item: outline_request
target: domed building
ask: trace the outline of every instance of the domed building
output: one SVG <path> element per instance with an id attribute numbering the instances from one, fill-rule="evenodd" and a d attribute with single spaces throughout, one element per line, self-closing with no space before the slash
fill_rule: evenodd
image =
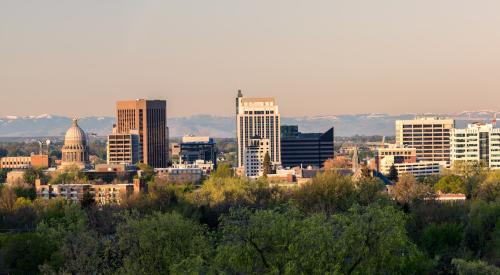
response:
<path id="1" fill-rule="evenodd" d="M 89 163 L 89 148 L 87 142 L 87 138 L 86 134 L 78 125 L 77 119 L 73 119 L 72 125 L 65 134 L 65 138 L 64 145 L 62 148 L 62 162 L 60 168 L 65 169 L 65 168 L 75 166 L 81 169 L 85 169 Z"/>

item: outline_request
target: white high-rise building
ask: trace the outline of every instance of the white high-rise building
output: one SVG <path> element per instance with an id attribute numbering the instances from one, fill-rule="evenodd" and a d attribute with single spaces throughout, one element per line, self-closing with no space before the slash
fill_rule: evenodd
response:
<path id="1" fill-rule="evenodd" d="M 493 128 L 492 124 L 477 123 L 473 124 L 469 124 L 467 128 L 463 129 L 452 129 L 451 146 L 451 162 L 460 161 L 467 161 L 482 162 L 490 168 L 493 169 L 500 169 L 500 128 Z"/>
<path id="2" fill-rule="evenodd" d="M 399 146 L 411 148 L 416 148 L 416 153 L 417 161 L 435 161 L 440 162 L 445 161 L 448 165 L 450 162 L 450 133 L 454 126 L 454 121 L 455 120 L 435 117 L 423 117 L 412 120 L 396 120 L 396 142 Z"/>
<path id="3" fill-rule="evenodd" d="M 246 177 L 255 178 L 263 175 L 263 166 L 264 160 L 266 153 L 269 153 L 270 149 L 270 143 L 269 139 L 261 139 L 257 137 L 251 139 L 245 150 L 244 155 L 244 169 Z"/>
<path id="4" fill-rule="evenodd" d="M 236 102 L 236 111 L 238 158 L 238 167 L 242 167 L 244 165 L 245 157 L 245 151 L 251 140 L 256 137 L 269 140 L 269 153 L 271 161 L 274 165 L 279 165 L 281 162 L 280 139 L 280 116 L 278 107 L 275 102 L 274 98 L 245 98 L 239 90 Z"/>

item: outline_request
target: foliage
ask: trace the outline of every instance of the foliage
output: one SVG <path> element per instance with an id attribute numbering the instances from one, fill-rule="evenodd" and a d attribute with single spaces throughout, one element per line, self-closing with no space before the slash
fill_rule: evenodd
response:
<path id="1" fill-rule="evenodd" d="M 488 260 L 494 263 L 500 263 L 500 201 L 487 203 L 483 201 L 477 201 L 472 204 L 469 214 L 469 222 L 465 230 L 465 240 L 467 247 L 471 250 L 476 252 L 478 256 L 482 259 Z"/>
<path id="2" fill-rule="evenodd" d="M 454 269 L 451 262 L 454 258 L 461 255 L 460 247 L 463 239 L 463 229 L 460 224 L 448 223 L 444 223 L 440 224 L 432 224 L 426 227 L 423 231 L 420 238 L 420 243 L 423 249 L 427 252 L 429 256 L 435 260 L 437 264 L 436 269 L 440 270 L 441 273 L 453 273 Z"/>
<path id="3" fill-rule="evenodd" d="M 459 176 L 455 175 L 449 175 L 443 177 L 438 181 L 434 187 L 435 191 L 439 191 L 443 193 L 464 194 L 467 192 L 466 188 L 466 184 L 464 180 Z"/>
<path id="4" fill-rule="evenodd" d="M 306 184 L 289 188 L 271 187 L 266 179 L 253 180 L 233 177 L 230 166 L 222 165 L 200 188 L 189 185 L 173 185 L 150 182 L 148 192 L 141 192 L 125 199 L 121 205 L 96 206 L 90 193 L 81 202 L 70 203 L 62 199 L 36 199 L 16 187 L 0 186 L 0 230 L 7 233 L 0 233 L 0 274 L 274 274 L 497 274 L 500 263 L 500 201 L 495 189 L 499 174 L 482 170 L 476 175 L 452 177 L 446 174 L 441 182 L 435 178 L 419 182 L 411 175 L 401 175 L 398 183 L 387 191 L 383 183 L 367 174 L 357 180 L 332 172 L 321 173 Z M 454 190 L 455 186 L 465 187 L 471 196 L 464 202 L 443 202 L 433 200 L 433 190 Z M 78 178 L 78 171 L 65 171 L 66 177 Z"/>
<path id="5" fill-rule="evenodd" d="M 7 175 L 7 171 L 3 169 L 0 168 L 0 184 L 2 184 L 6 182 Z"/>
<path id="6" fill-rule="evenodd" d="M 469 178 L 480 175 L 485 169 L 486 167 L 484 162 L 470 161 L 462 161 L 458 160 L 460 161 L 454 161 L 453 164 L 452 169 L 452 173 L 455 175 L 463 176 L 465 178 Z"/>
<path id="7" fill-rule="evenodd" d="M 35 181 L 36 179 L 40 179 L 45 182 L 46 182 L 47 177 L 44 173 L 42 169 L 38 168 L 30 168 L 26 169 L 23 175 L 23 178 L 24 182 L 33 186 L 35 185 Z"/>
<path id="8" fill-rule="evenodd" d="M 76 166 L 74 165 L 75 166 L 66 167 L 64 171 L 55 173 L 52 176 L 50 182 L 49 180 L 49 184 L 53 185 L 62 184 L 68 184 L 83 183 L 87 182 L 87 179 L 83 172 Z"/>
<path id="9" fill-rule="evenodd" d="M 431 188 L 425 185 L 418 182 L 413 175 L 409 174 L 404 174 L 399 177 L 399 180 L 393 189 L 393 194 L 396 201 L 406 209 L 411 205 L 428 199 L 433 198 L 434 194 Z"/>
<path id="10" fill-rule="evenodd" d="M 203 270 L 211 252 L 209 241 L 205 234 L 205 229 L 201 226 L 193 221 L 188 220 L 176 213 L 155 213 L 144 218 L 139 218 L 133 215 L 125 216 L 125 221 L 118 228 L 117 235 L 119 239 L 119 247 L 120 251 L 123 255 L 123 266 L 120 268 L 119 273 L 128 274 L 165 274 L 183 269 L 181 267 L 194 265 L 200 268 L 197 273 Z"/>
<path id="11" fill-rule="evenodd" d="M 2 246 L 2 251 L 5 256 L 4 259 L 4 263 L 11 274 L 34 274 L 38 273 L 38 267 L 51 259 L 52 253 L 50 252 L 54 249 L 54 245 L 37 233 L 20 233 L 18 234 L 14 234 L 7 237 Z"/>
<path id="12" fill-rule="evenodd" d="M 477 197 L 483 200 L 489 201 L 493 201 L 499 198 L 500 198 L 500 171 L 495 171 L 489 172 L 485 180 L 479 185 Z"/>
<path id="13" fill-rule="evenodd" d="M 138 170 L 142 171 L 142 178 L 144 181 L 144 182 L 148 183 L 152 181 L 153 181 L 155 175 L 154 170 L 154 168 L 146 164 L 142 163 L 137 163 L 139 164 L 136 164 Z"/>
<path id="14" fill-rule="evenodd" d="M 300 187 L 293 195 L 292 201 L 298 208 L 307 213 L 325 213 L 328 217 L 338 211 L 347 211 L 354 203 L 356 196 L 356 192 L 355 187 L 350 177 L 345 176 L 332 172 L 326 172 L 318 175 L 309 183 L 307 183 Z"/>
<path id="15" fill-rule="evenodd" d="M 233 176 L 233 170 L 230 164 L 226 163 L 219 163 L 217 168 L 215 172 L 211 173 L 211 178 L 229 178 Z"/>
<path id="16" fill-rule="evenodd" d="M 496 267 L 497 266 L 488 265 L 488 263 L 481 261 L 467 261 L 460 259 L 456 259 L 452 261 L 455 266 L 456 266 L 456 270 L 459 275 L 474 275 L 478 274 L 489 275 L 496 275 L 500 274 L 500 268 Z"/>
<path id="17" fill-rule="evenodd" d="M 342 169 L 351 168 L 351 166 L 352 166 L 347 157 L 337 157 L 333 159 L 327 159 L 323 164 L 323 166 L 325 170 Z"/>
<path id="18" fill-rule="evenodd" d="M 87 191 L 87 192 L 84 193 L 82 198 L 80 202 L 80 204 L 82 207 L 83 208 L 88 208 L 92 207 L 96 205 L 95 196 L 91 193 Z"/>
<path id="19" fill-rule="evenodd" d="M 221 227 L 222 240 L 217 248 L 216 264 L 219 269 L 228 274 L 261 274 L 265 273 L 276 274 L 317 273 L 335 269 L 335 264 L 328 259 L 334 252 L 333 247 L 332 226 L 327 223 L 325 219 L 319 216 L 314 216 L 304 219 L 299 212 L 292 209 L 284 212 L 265 210 L 258 211 L 254 213 L 248 209 L 232 209 L 228 215 L 223 216 L 220 227 Z"/>
<path id="20" fill-rule="evenodd" d="M 270 174 L 272 174 L 272 164 L 270 158 L 269 152 L 266 152 L 264 158 L 262 166 L 263 166 L 263 173 L 264 177 L 265 177 Z"/>
<path id="21" fill-rule="evenodd" d="M 392 164 L 389 170 L 389 174 L 387 176 L 388 179 L 394 182 L 398 182 L 399 178 L 398 173 L 398 171 L 394 164 Z"/>

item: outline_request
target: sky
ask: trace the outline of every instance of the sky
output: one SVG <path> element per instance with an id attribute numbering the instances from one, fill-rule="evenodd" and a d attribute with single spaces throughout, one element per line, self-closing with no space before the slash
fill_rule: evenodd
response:
<path id="1" fill-rule="evenodd" d="M 83 1 L 37 0 L 0 0 L 0 116 L 12 115 L 21 116 L 48 113 L 74 117 L 114 115 L 116 100 L 142 98 L 168 100 L 168 116 L 204 114 L 231 116 L 235 112 L 234 99 L 239 88 L 245 96 L 254 97 L 274 96 L 284 116 L 312 116 L 365 113 L 452 113 L 467 110 L 500 110 L 500 1 L 496 0 L 264 0 L 157 0 L 87 0 Z"/>

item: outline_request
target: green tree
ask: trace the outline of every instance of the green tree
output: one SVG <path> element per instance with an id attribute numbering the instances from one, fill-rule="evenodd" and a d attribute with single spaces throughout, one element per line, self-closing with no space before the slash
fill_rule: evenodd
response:
<path id="1" fill-rule="evenodd" d="M 81 207 L 85 209 L 91 208 L 92 207 L 96 205 L 95 197 L 92 193 L 87 191 L 87 192 L 84 193 L 80 202 Z"/>
<path id="2" fill-rule="evenodd" d="M 486 170 L 486 166 L 484 162 L 472 161 L 454 161 L 453 164 L 452 168 L 452 172 L 453 174 L 462 176 L 466 179 L 476 176 L 480 175 L 482 173 Z"/>
<path id="3" fill-rule="evenodd" d="M 477 195 L 478 198 L 487 201 L 494 201 L 500 198 L 500 171 L 492 171 L 487 174 L 486 178 L 483 182 L 479 184 Z"/>
<path id="4" fill-rule="evenodd" d="M 215 171 L 216 172 L 211 173 L 210 177 L 221 178 L 226 178 L 233 177 L 233 170 L 230 164 L 228 163 L 220 163 Z"/>
<path id="5" fill-rule="evenodd" d="M 266 177 L 268 176 L 266 175 L 272 174 L 272 166 L 269 154 L 269 152 L 266 152 L 264 157 L 263 164 L 263 176 Z"/>
<path id="6" fill-rule="evenodd" d="M 0 186 L 0 212 L 10 212 L 13 210 L 16 199 L 17 198 L 14 190 L 11 188 L 7 186 Z"/>
<path id="7" fill-rule="evenodd" d="M 389 173 L 387 176 L 388 179 L 394 182 L 397 182 L 399 178 L 398 175 L 398 171 L 394 164 L 392 164 L 390 168 Z"/>
<path id="8" fill-rule="evenodd" d="M 2 184 L 6 182 L 7 175 L 7 171 L 3 169 L 0 168 L 0 184 Z"/>
<path id="9" fill-rule="evenodd" d="M 488 265 L 488 263 L 481 261 L 468 261 L 460 259 L 456 259 L 452 261 L 456 268 L 456 272 L 460 275 L 474 275 L 478 274 L 487 275 L 496 275 L 500 274 L 500 268 L 496 267 L 497 266 Z"/>
<path id="10" fill-rule="evenodd" d="M 466 194 L 467 190 L 466 184 L 464 180 L 459 176 L 455 175 L 449 175 L 441 178 L 434 187 L 435 191 L 439 191 L 443 193 L 464 194 Z"/>
<path id="11" fill-rule="evenodd" d="M 152 182 L 154 179 L 155 174 L 154 172 L 154 168 L 146 164 L 142 163 L 139 163 L 136 165 L 139 170 L 142 171 L 142 179 L 147 183 Z"/>
<path id="12" fill-rule="evenodd" d="M 470 250 L 475 252 L 480 259 L 486 259 L 493 257 L 492 261 L 495 262 L 500 261 L 500 251 L 496 251 L 500 248 L 500 202 L 492 202 L 488 203 L 483 201 L 476 201 L 472 203 L 468 219 L 469 221 L 465 230 L 465 243 Z"/>
<path id="13" fill-rule="evenodd" d="M 340 269 L 338 274 L 422 274 L 428 273 L 430 266 L 429 262 L 415 244 L 411 242 L 407 235 L 405 227 L 407 219 L 404 213 L 391 206 L 372 205 L 367 207 L 354 206 L 347 214 L 337 214 L 333 217 L 334 227 L 340 230 L 334 249 L 335 253 L 332 260 L 338 262 Z"/>
<path id="14" fill-rule="evenodd" d="M 313 178 L 311 182 L 305 184 L 297 189 L 292 196 L 292 200 L 293 204 L 306 213 L 323 213 L 328 216 L 329 216 L 338 211 L 347 211 L 354 203 L 357 195 L 356 193 L 355 186 L 350 177 L 341 175 L 334 172 L 329 171 L 319 174 Z"/>
<path id="15" fill-rule="evenodd" d="M 35 180 L 38 179 L 42 179 L 42 180 L 46 179 L 46 177 L 42 169 L 36 168 L 29 168 L 27 169 L 26 169 L 23 175 L 23 178 L 24 182 L 33 186 L 35 185 Z"/>
<path id="16" fill-rule="evenodd" d="M 52 251 L 54 250 L 54 244 L 52 244 L 37 233 L 20 233 L 16 234 L 13 234 L 8 237 L 2 246 L 0 251 L 3 255 L 4 263 L 11 274 L 39 274 L 39 266 L 49 261 L 52 255 Z"/>
<path id="17" fill-rule="evenodd" d="M 431 258 L 434 259 L 437 264 L 435 268 L 442 274 L 452 274 L 454 270 L 452 263 L 452 260 L 457 257 L 460 257 L 462 252 L 460 248 L 463 240 L 463 228 L 460 224 L 446 223 L 440 224 L 432 224 L 426 227 L 421 234 L 419 242 Z"/>
<path id="18" fill-rule="evenodd" d="M 335 263 L 330 258 L 334 252 L 333 227 L 320 215 L 304 218 L 300 213 L 293 209 L 286 209 L 282 212 L 275 210 L 259 210 L 254 212 L 246 208 L 242 209 L 232 209 L 228 215 L 224 215 L 221 220 L 220 230 L 222 237 L 218 245 L 215 261 L 218 270 L 226 274 L 313 274 L 328 273 L 336 269 Z"/>
<path id="19" fill-rule="evenodd" d="M 196 273 L 202 272 L 207 266 L 206 264 L 211 253 L 211 248 L 207 239 L 205 229 L 197 223 L 186 219 L 174 212 L 175 213 L 155 213 L 144 218 L 139 218 L 133 215 L 125 216 L 125 221 L 117 227 L 117 235 L 119 242 L 119 247 L 123 257 L 123 266 L 118 272 L 122 274 L 167 274 L 186 266 L 198 266 L 199 268 Z"/>
<path id="20" fill-rule="evenodd" d="M 429 187 L 423 184 L 419 183 L 412 174 L 404 174 L 399 177 L 399 180 L 393 188 L 392 193 L 396 201 L 401 205 L 408 211 L 409 207 L 414 204 L 434 197 L 433 190 Z"/>

